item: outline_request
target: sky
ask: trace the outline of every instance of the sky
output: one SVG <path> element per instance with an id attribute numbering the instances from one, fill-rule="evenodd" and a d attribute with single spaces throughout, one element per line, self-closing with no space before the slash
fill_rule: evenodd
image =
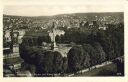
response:
<path id="1" fill-rule="evenodd" d="M 113 2 L 117 2 L 121 1 L 121 2 L 126 0 L 4 0 L 2 1 L 5 3 L 34 3 L 32 2 L 37 3 L 55 3 L 53 2 L 58 3 L 71 3 L 69 2 L 74 3 L 79 3 L 83 2 L 81 3 L 86 2 L 92 2 L 90 3 L 94 2 L 98 2 L 97 3 L 101 2 L 105 2 L 108 1 L 110 3 L 113 1 Z"/>
<path id="2" fill-rule="evenodd" d="M 31 0 L 32 1 L 34 2 L 32 3 L 28 2 L 31 1 L 29 0 L 26 2 L 23 0 L 21 2 L 17 2 L 17 0 L 5 0 L 4 3 L 3 13 L 8 15 L 12 15 L 27 16 L 49 16 L 59 14 L 77 13 L 96 12 L 123 12 L 123 6 L 122 4 L 118 2 L 116 3 L 114 2 L 113 4 L 108 2 L 107 1 L 104 5 L 101 1 L 101 4 L 100 2 L 96 4 L 93 4 L 91 1 L 90 3 L 88 2 L 84 3 L 84 2 L 80 0 L 77 2 L 78 1 L 72 2 L 73 0 L 69 1 L 71 2 L 66 2 L 66 0 L 64 2 L 62 1 L 63 2 L 58 1 L 58 3 L 52 2 L 51 1 L 49 2 L 45 0 L 43 1 L 45 2 L 40 2 L 36 3 L 36 0 Z M 11 1 L 13 2 L 10 2 Z"/>

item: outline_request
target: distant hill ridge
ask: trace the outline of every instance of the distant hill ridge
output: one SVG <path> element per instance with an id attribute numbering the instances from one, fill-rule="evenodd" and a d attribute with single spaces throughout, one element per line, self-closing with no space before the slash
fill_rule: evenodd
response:
<path id="1" fill-rule="evenodd" d="M 96 20 L 103 23 L 103 22 L 107 22 L 110 23 L 111 21 L 118 22 L 116 23 L 120 22 L 124 22 L 124 13 L 122 12 L 100 12 L 102 13 L 96 12 L 98 13 L 75 13 L 65 14 L 61 14 L 50 16 L 22 16 L 8 15 L 4 14 L 3 17 L 4 22 L 5 20 L 4 24 L 6 27 L 3 28 L 9 27 L 5 25 L 7 25 L 8 21 L 7 23 L 8 18 L 13 19 L 17 19 L 17 18 L 22 20 L 25 21 L 21 23 L 24 25 L 20 25 L 22 26 L 25 25 L 23 26 L 27 25 L 26 26 L 30 23 L 30 21 L 34 23 L 31 25 L 30 26 L 36 25 L 34 26 L 42 25 L 39 27 L 43 27 L 41 26 L 53 20 L 57 20 L 59 21 L 63 20 L 67 22 L 74 21 L 73 19 L 79 20 L 83 19 L 81 20 L 86 19 L 87 21 L 91 21 Z M 29 22 L 28 20 L 29 18 Z"/>
<path id="2" fill-rule="evenodd" d="M 110 16 L 111 15 L 112 16 L 123 17 L 124 13 L 122 12 L 104 12 L 106 13 L 102 12 L 100 13 L 99 12 L 95 13 L 76 13 L 64 14 L 60 14 L 49 16 L 20 16 L 12 15 L 8 15 L 4 14 L 3 16 L 10 17 L 15 17 L 13 18 L 18 17 L 25 18 L 23 17 L 28 18 L 49 18 L 52 17 L 50 18 L 55 17 L 61 17 L 66 15 L 67 16 L 75 16 L 73 15 L 78 16 L 82 16 L 80 17 L 85 16 Z"/>

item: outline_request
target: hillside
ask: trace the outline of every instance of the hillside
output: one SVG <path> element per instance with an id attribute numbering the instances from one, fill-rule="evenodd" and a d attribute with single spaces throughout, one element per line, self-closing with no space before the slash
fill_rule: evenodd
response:
<path id="1" fill-rule="evenodd" d="M 75 26 L 75 25 L 80 23 L 82 21 L 89 21 L 87 22 L 96 21 L 104 24 L 105 23 L 110 24 L 108 23 L 112 24 L 116 24 L 119 23 L 124 22 L 123 12 L 114 12 L 110 13 L 106 12 L 108 13 L 76 13 L 66 14 L 62 14 L 51 16 L 35 16 L 31 17 L 27 16 L 19 16 L 5 15 L 4 13 L 3 18 L 4 29 L 11 28 L 10 25 L 13 25 L 13 27 L 18 28 L 26 28 L 24 29 L 35 27 L 39 27 L 39 28 L 41 27 L 46 28 L 51 27 L 53 21 L 56 22 L 58 27 L 60 27 L 67 26 L 65 27 L 71 26 L 71 27 Z"/>

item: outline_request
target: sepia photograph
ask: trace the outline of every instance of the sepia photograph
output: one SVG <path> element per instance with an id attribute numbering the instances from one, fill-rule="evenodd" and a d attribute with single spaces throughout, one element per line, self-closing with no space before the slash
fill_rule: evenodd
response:
<path id="1" fill-rule="evenodd" d="M 124 54 L 124 13 L 122 10 L 118 10 L 118 6 L 100 5 L 95 6 L 87 5 L 74 5 L 70 6 L 62 5 L 5 5 L 3 9 L 3 77 L 125 77 L 124 59 L 125 55 Z M 105 8 L 103 11 L 101 7 Z"/>

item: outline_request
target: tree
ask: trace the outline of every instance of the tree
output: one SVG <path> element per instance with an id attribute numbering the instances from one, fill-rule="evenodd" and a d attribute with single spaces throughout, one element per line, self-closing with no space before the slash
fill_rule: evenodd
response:
<path id="1" fill-rule="evenodd" d="M 105 31 L 98 31 L 97 34 L 97 42 L 99 42 L 103 49 L 106 54 L 106 60 L 110 60 L 114 58 L 115 57 L 114 48 L 111 37 L 111 34 Z"/>
<path id="2" fill-rule="evenodd" d="M 85 52 L 86 51 L 90 57 L 90 66 L 93 66 L 97 64 L 98 57 L 97 59 L 96 55 L 97 57 L 96 50 L 93 48 L 95 47 L 93 47 L 89 44 L 83 44 L 83 48 Z"/>
<path id="3" fill-rule="evenodd" d="M 46 72 L 43 70 L 43 65 L 42 67 L 44 58 L 43 56 L 45 55 L 43 53 L 39 55 L 37 55 L 36 60 L 37 62 L 35 66 L 36 66 L 36 72 L 37 76 L 43 76 L 41 75 Z"/>
<path id="4" fill-rule="evenodd" d="M 37 60 L 38 62 L 36 66 L 37 66 L 37 73 L 41 74 L 45 74 L 46 76 L 50 73 L 51 74 L 57 73 L 61 73 L 62 69 L 62 63 L 63 65 L 62 56 L 59 52 L 55 51 L 56 52 L 52 51 L 47 51 L 45 52 L 41 55 L 38 55 Z"/>
<path id="5" fill-rule="evenodd" d="M 36 64 L 38 62 L 35 62 L 36 59 L 38 55 L 42 53 L 43 51 L 44 53 L 44 50 L 33 46 L 34 47 L 31 47 L 25 44 L 26 43 L 21 43 L 19 46 L 20 57 L 23 59 L 24 59 L 24 61 L 30 64 Z"/>
<path id="6" fill-rule="evenodd" d="M 63 57 L 62 57 L 61 53 L 60 53 L 57 51 L 54 52 L 54 56 L 53 65 L 54 63 L 53 67 L 53 71 L 56 73 L 60 73 L 62 70 L 63 61 Z"/>
<path id="7" fill-rule="evenodd" d="M 68 61 L 67 57 L 63 57 L 62 61 L 63 59 L 62 70 L 63 73 L 67 72 L 68 66 Z"/>
<path id="8" fill-rule="evenodd" d="M 97 57 L 98 60 L 97 61 L 98 64 L 104 62 L 106 60 L 106 56 L 104 51 L 101 45 L 99 44 L 101 43 L 96 42 L 92 44 L 95 50 L 96 50 L 96 54 L 98 54 L 94 57 Z"/>
<path id="9" fill-rule="evenodd" d="M 35 76 L 36 70 L 36 66 L 31 64 L 29 64 L 25 62 L 24 61 L 21 65 L 21 69 L 22 71 L 27 70 L 29 70 L 33 76 Z"/>
<path id="10" fill-rule="evenodd" d="M 39 60 L 38 65 L 39 68 L 41 73 L 43 73 L 47 75 L 49 73 L 53 73 L 53 64 L 54 66 L 53 62 L 54 58 L 54 53 L 51 51 L 47 51 L 43 53 L 45 54 L 41 56 L 40 59 L 37 60 Z"/>
<path id="11" fill-rule="evenodd" d="M 69 71 L 71 72 L 75 72 L 81 69 L 82 68 L 82 64 L 84 57 L 84 51 L 82 47 L 80 46 L 76 46 L 72 47 L 69 51 L 67 56 L 68 58 L 68 63 Z"/>
<path id="12" fill-rule="evenodd" d="M 120 56 L 124 54 L 124 27 L 122 23 L 120 23 L 116 25 L 112 24 L 108 24 L 107 27 L 108 27 L 106 31 L 101 31 L 101 30 L 97 32 L 97 42 L 99 42 L 103 48 L 104 52 L 105 50 L 107 60 L 110 60 Z"/>
<path id="13" fill-rule="evenodd" d="M 84 58 L 81 65 L 82 65 L 83 68 L 89 68 L 90 66 L 90 57 L 88 53 L 89 52 L 84 51 L 84 55 L 83 58 Z"/>

